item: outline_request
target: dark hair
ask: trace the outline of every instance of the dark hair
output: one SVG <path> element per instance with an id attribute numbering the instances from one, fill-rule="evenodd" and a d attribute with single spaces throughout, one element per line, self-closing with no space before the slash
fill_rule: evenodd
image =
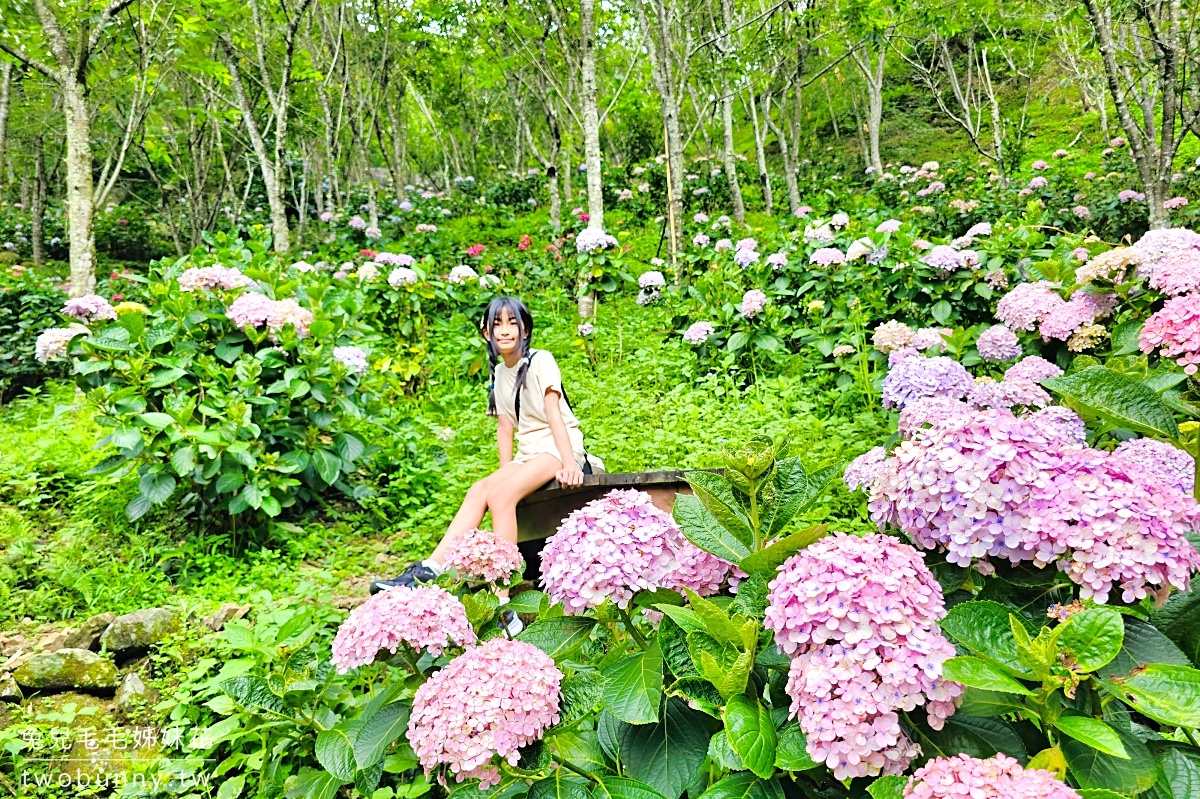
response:
<path id="1" fill-rule="evenodd" d="M 494 340 L 489 336 L 505 310 L 509 312 L 517 323 L 520 335 L 519 346 L 521 362 L 517 375 L 515 389 L 518 395 L 525 385 L 529 363 L 528 358 L 533 327 L 532 317 L 527 307 L 519 299 L 509 296 L 494 297 L 487 306 L 479 325 L 481 334 L 485 335 L 487 346 L 491 377 L 487 412 L 493 415 L 497 413 L 495 398 L 495 368 L 501 358 Z"/>

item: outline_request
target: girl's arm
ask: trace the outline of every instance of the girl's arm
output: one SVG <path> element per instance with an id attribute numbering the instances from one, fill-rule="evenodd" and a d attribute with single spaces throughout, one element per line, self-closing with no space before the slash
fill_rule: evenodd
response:
<path id="1" fill-rule="evenodd" d="M 497 416 L 497 440 L 499 455 L 499 463 L 501 468 L 511 462 L 513 458 L 514 436 L 514 426 L 512 421 L 506 416 L 502 414 Z"/>
<path id="2" fill-rule="evenodd" d="M 583 479 L 583 474 L 577 464 L 571 443 L 561 414 L 560 401 L 560 394 L 555 388 L 547 388 L 545 396 L 545 405 L 546 417 L 551 429 L 556 448 L 559 454 L 562 467 L 556 474 L 556 478 L 562 485 L 572 487 L 582 485 Z"/>

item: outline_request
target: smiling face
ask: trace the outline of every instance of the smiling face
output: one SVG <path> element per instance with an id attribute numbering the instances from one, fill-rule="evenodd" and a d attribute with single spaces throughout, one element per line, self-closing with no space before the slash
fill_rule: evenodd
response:
<path id="1" fill-rule="evenodd" d="M 496 316 L 490 330 L 485 331 L 485 335 L 493 342 L 500 357 L 507 362 L 515 357 L 519 357 L 522 332 L 520 323 L 516 316 L 505 307 Z"/>

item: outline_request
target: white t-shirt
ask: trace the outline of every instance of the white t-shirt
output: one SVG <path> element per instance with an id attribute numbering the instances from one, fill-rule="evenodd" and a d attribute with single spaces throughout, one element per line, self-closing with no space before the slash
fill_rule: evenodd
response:
<path id="1" fill-rule="evenodd" d="M 578 420 L 571 410 L 563 394 L 561 372 L 552 354 L 542 350 L 532 350 L 530 363 L 521 395 L 521 414 L 518 422 L 515 410 L 515 383 L 522 362 L 511 368 L 502 361 L 496 364 L 494 389 L 497 414 L 507 418 L 516 425 L 517 448 L 513 461 L 521 464 L 544 452 L 559 457 L 546 412 L 546 391 L 553 388 L 557 393 L 560 413 L 578 465 L 582 468 L 584 457 L 584 443 Z"/>

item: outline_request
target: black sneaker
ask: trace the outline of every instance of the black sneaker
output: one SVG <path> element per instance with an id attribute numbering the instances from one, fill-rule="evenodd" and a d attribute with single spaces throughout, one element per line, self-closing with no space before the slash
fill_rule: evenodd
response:
<path id="1" fill-rule="evenodd" d="M 409 565 L 400 575 L 391 579 L 385 579 L 372 581 L 369 586 L 369 591 L 371 595 L 396 587 L 413 587 L 419 583 L 430 583 L 436 580 L 437 574 L 422 562 L 417 562 Z"/>
<path id="2" fill-rule="evenodd" d="M 525 628 L 523 623 L 515 611 L 508 609 L 502 609 L 499 614 L 497 624 L 507 637 L 511 639 L 520 634 Z"/>

